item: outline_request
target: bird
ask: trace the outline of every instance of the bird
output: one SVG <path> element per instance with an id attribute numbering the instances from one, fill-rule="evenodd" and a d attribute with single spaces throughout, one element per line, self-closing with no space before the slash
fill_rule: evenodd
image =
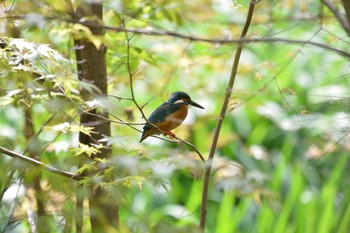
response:
<path id="1" fill-rule="evenodd" d="M 160 135 L 158 134 L 168 135 L 172 138 L 177 137 L 171 131 L 179 126 L 183 122 L 186 117 L 188 113 L 188 106 L 191 105 L 198 108 L 204 109 L 205 108 L 190 99 L 192 98 L 186 93 L 181 91 L 177 91 L 172 93 L 170 97 L 167 101 L 163 103 L 157 108 L 152 112 L 143 128 L 143 132 L 140 141 L 140 143 L 148 137 L 154 135 Z"/>

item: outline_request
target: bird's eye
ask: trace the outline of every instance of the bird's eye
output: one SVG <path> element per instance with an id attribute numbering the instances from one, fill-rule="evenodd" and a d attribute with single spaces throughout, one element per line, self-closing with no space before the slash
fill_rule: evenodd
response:
<path id="1" fill-rule="evenodd" d="M 176 104 L 184 103 L 184 100 L 182 99 L 178 100 L 173 103 Z"/>

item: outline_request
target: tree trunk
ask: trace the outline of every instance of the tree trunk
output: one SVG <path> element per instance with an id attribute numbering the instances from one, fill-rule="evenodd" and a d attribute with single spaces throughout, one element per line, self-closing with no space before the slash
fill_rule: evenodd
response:
<path id="1" fill-rule="evenodd" d="M 81 89 L 81 95 L 84 101 L 91 101 L 97 97 L 106 98 L 107 94 L 106 50 L 106 48 L 103 44 L 98 48 L 92 43 L 86 39 L 74 39 L 78 76 L 80 80 L 94 85 L 102 92 L 97 96 L 92 94 L 85 89 Z M 89 199 L 90 219 L 92 232 L 105 232 L 112 227 L 116 229 L 119 224 L 118 207 L 115 201 L 110 200 L 111 197 L 102 188 L 98 187 L 97 189 L 90 188 Z M 96 111 L 95 109 L 81 114 L 80 121 L 81 125 L 87 125 L 90 127 L 94 127 L 92 136 L 80 132 L 79 139 L 80 143 L 92 146 L 98 144 L 104 144 L 104 148 L 94 157 L 105 158 L 110 157 L 111 153 L 111 148 L 98 140 L 111 136 L 110 121 L 102 120 L 101 116 L 108 118 L 107 110 L 101 111 Z M 94 19 L 94 23 L 102 21 L 102 4 L 86 4 L 79 5 L 76 14 L 78 20 L 83 17 L 90 19 Z M 98 27 L 91 27 L 90 29 L 93 35 L 103 36 L 103 29 Z M 78 193 L 77 198 L 78 207 L 82 209 L 82 200 Z M 77 221 L 81 223 L 83 217 L 78 215 Z M 94 173 L 85 175 L 93 176 Z M 77 232 L 80 232 L 78 225 Z"/>
<path id="2" fill-rule="evenodd" d="M 42 174 L 41 169 L 37 168 L 33 168 L 33 169 L 29 176 L 30 178 L 30 183 L 32 187 L 35 191 L 35 198 L 37 210 L 36 211 L 37 216 L 37 220 L 35 224 L 35 228 L 37 233 L 45 232 L 50 228 L 48 218 L 45 214 L 44 192 L 43 191 L 40 184 L 41 182 L 41 178 Z M 24 112 L 25 114 L 25 118 L 24 129 L 23 129 L 26 140 L 27 145 L 26 150 L 31 158 L 38 160 L 40 160 L 40 144 L 35 134 L 35 133 L 31 108 L 30 106 L 25 106 Z M 28 184 L 25 184 L 27 188 L 28 188 Z"/>

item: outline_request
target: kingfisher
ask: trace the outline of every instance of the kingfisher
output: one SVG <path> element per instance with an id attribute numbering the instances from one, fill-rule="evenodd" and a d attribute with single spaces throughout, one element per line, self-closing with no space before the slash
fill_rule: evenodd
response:
<path id="1" fill-rule="evenodd" d="M 164 135 L 170 135 L 171 139 L 175 137 L 175 134 L 170 131 L 180 126 L 179 125 L 183 122 L 186 117 L 188 113 L 188 106 L 191 105 L 198 108 L 205 109 L 201 105 L 191 100 L 190 96 L 186 92 L 178 91 L 171 94 L 170 98 L 153 111 L 144 127 L 143 126 L 143 131 L 140 142 L 141 142 L 151 135 L 158 135 L 162 133 Z"/>

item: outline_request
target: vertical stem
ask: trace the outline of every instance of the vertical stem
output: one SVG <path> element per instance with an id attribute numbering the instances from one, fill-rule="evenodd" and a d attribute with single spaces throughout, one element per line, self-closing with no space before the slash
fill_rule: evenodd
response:
<path id="1" fill-rule="evenodd" d="M 348 36 L 350 36 L 350 1 L 348 0 L 342 0 L 343 5 L 345 12 L 347 23 L 347 27 L 348 25 L 347 30 Z"/>
<path id="2" fill-rule="evenodd" d="M 331 11 L 334 16 L 339 22 L 348 35 L 349 37 L 350 35 L 350 11 L 349 6 L 350 8 L 350 2 L 347 0 L 343 0 L 343 3 L 344 9 L 346 13 L 345 18 L 342 12 L 331 2 L 328 0 L 321 0 L 322 3 Z"/>
<path id="3" fill-rule="evenodd" d="M 243 44 L 241 41 L 238 45 L 235 55 L 232 68 L 229 82 L 226 89 L 225 96 L 222 106 L 221 110 L 215 130 L 212 142 L 208 160 L 206 166 L 202 196 L 201 212 L 200 221 L 200 228 L 204 231 L 206 220 L 207 208 L 208 192 L 209 188 L 210 174 L 213 160 L 217 145 L 218 140 L 220 133 L 221 127 L 224 119 L 234 83 L 235 81 L 241 54 L 243 48 Z M 254 11 L 255 4 L 259 1 L 252 0 L 249 6 L 247 18 L 240 37 L 242 39 L 245 37 L 249 28 Z"/>

